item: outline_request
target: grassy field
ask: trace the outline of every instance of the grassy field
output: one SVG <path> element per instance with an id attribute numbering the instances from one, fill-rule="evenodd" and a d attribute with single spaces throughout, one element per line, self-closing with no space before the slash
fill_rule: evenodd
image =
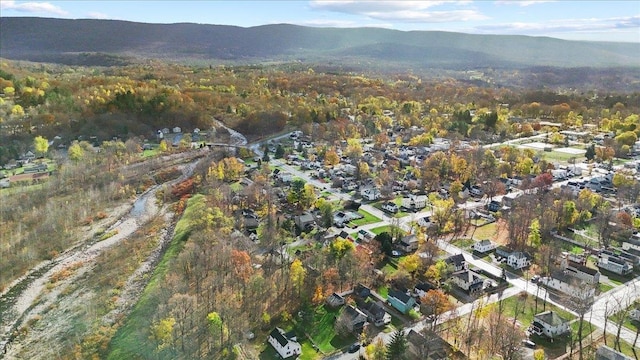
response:
<path id="1" fill-rule="evenodd" d="M 108 359 L 140 358 L 145 355 L 153 354 L 155 349 L 148 340 L 147 330 L 150 326 L 153 315 L 159 305 L 156 295 L 163 285 L 172 260 L 178 256 L 190 234 L 192 224 L 197 212 L 192 209 L 204 204 L 204 195 L 196 195 L 189 199 L 183 215 L 176 225 L 175 234 L 171 243 L 153 273 L 150 280 L 123 326 L 117 331 L 110 344 Z"/>
<path id="2" fill-rule="evenodd" d="M 475 242 L 474 240 L 466 238 L 461 238 L 451 241 L 451 245 L 452 244 L 463 249 L 470 249 L 471 247 Z"/>
<path id="3" fill-rule="evenodd" d="M 320 306 L 315 309 L 313 320 L 313 326 L 305 326 L 306 331 L 313 341 L 323 353 L 329 353 L 347 346 L 356 340 L 353 335 L 343 337 L 336 335 L 334 328 L 335 319 L 339 314 L 341 308 L 333 309 L 324 306 Z"/>
<path id="4" fill-rule="evenodd" d="M 474 239 L 490 239 L 490 240 L 494 239 L 497 234 L 497 225 L 495 222 L 493 223 L 476 228 L 475 232 L 473 234 Z"/>
<path id="5" fill-rule="evenodd" d="M 505 299 L 503 303 L 504 309 L 504 314 L 509 317 L 513 318 L 515 314 L 516 306 L 518 310 L 518 314 L 516 318 L 522 325 L 524 330 L 532 323 L 535 314 L 545 311 L 544 303 L 544 299 L 538 299 L 536 304 L 535 296 L 528 296 L 524 297 L 519 295 Z M 551 310 L 558 313 L 563 319 L 570 320 L 575 317 L 569 313 L 550 304 L 546 304 L 546 310 Z"/>
<path id="6" fill-rule="evenodd" d="M 577 163 L 584 161 L 586 158 L 582 155 L 571 154 L 557 151 L 552 151 L 550 152 L 539 152 L 538 155 L 543 159 L 547 161 L 553 162 L 557 162 L 567 164 L 569 163 L 569 159 L 575 158 Z"/>

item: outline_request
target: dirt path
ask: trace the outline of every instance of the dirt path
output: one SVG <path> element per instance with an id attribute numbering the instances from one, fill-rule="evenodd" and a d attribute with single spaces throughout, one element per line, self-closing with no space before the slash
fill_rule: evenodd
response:
<path id="1" fill-rule="evenodd" d="M 15 331 L 31 318 L 38 317 L 53 306 L 58 306 L 61 285 L 52 290 L 47 287 L 53 275 L 72 266 L 76 270 L 73 279 L 94 268 L 96 257 L 106 249 L 116 245 L 129 237 L 143 225 L 155 217 L 161 216 L 167 225 L 162 231 L 159 244 L 133 273 L 128 280 L 114 309 L 100 320 L 104 323 L 112 324 L 118 315 L 128 310 L 135 302 L 146 284 L 146 274 L 152 271 L 172 237 L 173 231 L 173 215 L 164 208 L 158 208 L 155 195 L 161 185 L 156 185 L 139 196 L 137 200 L 125 210 L 116 211 L 118 218 L 105 232 L 115 234 L 105 240 L 86 243 L 68 250 L 53 260 L 41 264 L 32 270 L 30 274 L 15 282 L 3 292 L 2 297 L 10 296 L 15 297 L 10 308 L 4 310 L 0 319 L 0 358 L 18 359 L 21 344 L 12 344 L 15 338 Z M 180 166 L 183 174 L 179 179 L 167 183 L 168 185 L 182 180 L 192 174 L 199 160 Z M 93 234 L 96 228 L 87 232 Z"/>

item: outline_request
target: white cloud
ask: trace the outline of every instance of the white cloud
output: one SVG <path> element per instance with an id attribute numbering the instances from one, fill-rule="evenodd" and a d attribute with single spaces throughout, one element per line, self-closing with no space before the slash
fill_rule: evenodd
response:
<path id="1" fill-rule="evenodd" d="M 632 29 L 636 29 L 640 32 L 640 16 L 632 16 L 628 17 L 621 17 L 609 18 L 569 19 L 557 20 L 540 23 L 508 23 L 479 26 L 475 28 L 481 32 L 488 33 L 517 34 L 538 34 L 580 32 L 610 32 L 618 30 Z"/>
<path id="2" fill-rule="evenodd" d="M 39 13 L 46 13 L 58 15 L 65 16 L 69 14 L 68 12 L 63 10 L 59 7 L 47 2 L 17 2 L 13 0 L 4 0 L 0 2 L 0 9 L 5 10 L 12 10 L 20 12 Z"/>
<path id="3" fill-rule="evenodd" d="M 496 3 L 494 4 L 501 5 L 517 5 L 523 7 L 540 4 L 542 3 L 546 3 L 557 2 L 554 0 L 526 0 L 522 1 L 518 0 L 499 0 L 494 2 Z"/>
<path id="4" fill-rule="evenodd" d="M 445 6 L 450 7 L 457 7 L 471 4 L 471 1 L 366 1 L 344 0 L 315 0 L 310 2 L 311 9 L 323 10 L 348 14 L 365 16 L 371 19 L 387 21 L 412 22 L 420 23 L 421 22 L 431 23 L 457 21 L 482 20 L 489 18 L 474 9 L 431 10 L 434 8 Z"/>
<path id="5" fill-rule="evenodd" d="M 97 19 L 107 19 L 111 18 L 107 14 L 99 12 L 89 12 L 87 15 L 88 18 Z"/>
<path id="6" fill-rule="evenodd" d="M 348 28 L 370 27 L 383 28 L 393 28 L 393 24 L 387 23 L 370 23 L 364 24 L 360 22 L 342 20 L 322 19 L 312 19 L 314 20 L 301 21 L 303 22 L 297 21 L 291 22 L 298 25 L 316 27 L 325 27 Z"/>

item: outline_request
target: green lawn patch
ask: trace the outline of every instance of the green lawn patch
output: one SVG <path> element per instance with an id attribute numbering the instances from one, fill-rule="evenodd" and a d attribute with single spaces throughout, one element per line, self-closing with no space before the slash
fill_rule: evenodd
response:
<path id="1" fill-rule="evenodd" d="M 397 267 L 390 263 L 388 263 L 386 264 L 381 269 L 381 270 L 386 276 L 390 276 L 391 275 L 397 271 Z"/>
<path id="2" fill-rule="evenodd" d="M 604 293 L 614 288 L 613 287 L 613 286 L 607 284 L 601 283 L 599 283 L 599 289 L 600 293 Z"/>
<path id="3" fill-rule="evenodd" d="M 356 212 L 358 213 L 363 216 L 365 216 L 363 218 L 352 221 L 353 224 L 359 226 L 376 223 L 381 221 L 382 220 L 373 215 L 361 209 L 360 209 Z"/>
<path id="4" fill-rule="evenodd" d="M 497 233 L 497 225 L 494 221 L 494 223 L 488 224 L 483 226 L 477 227 L 474 233 L 473 234 L 473 238 L 476 239 L 490 239 L 490 240 L 494 239 Z"/>
<path id="5" fill-rule="evenodd" d="M 383 225 L 385 226 L 375 227 L 377 228 L 372 228 L 370 231 L 376 235 L 378 235 L 384 232 L 390 232 L 391 230 L 391 225 Z"/>
<path id="6" fill-rule="evenodd" d="M 474 240 L 466 238 L 460 238 L 452 241 L 451 244 L 452 244 L 460 248 L 467 249 L 471 248 L 471 247 L 475 242 Z"/>
<path id="7" fill-rule="evenodd" d="M 387 285 L 382 285 L 376 289 L 376 291 L 382 298 L 387 299 L 388 297 L 388 293 L 389 289 Z"/>
<path id="8" fill-rule="evenodd" d="M 152 274 L 151 278 L 129 316 L 118 330 L 108 346 L 108 359 L 125 359 L 140 358 L 152 353 L 156 350 L 148 339 L 148 333 L 154 313 L 159 305 L 159 298 L 157 294 L 164 284 L 165 277 L 170 267 L 170 263 L 176 258 L 181 251 L 185 242 L 190 235 L 192 224 L 201 212 L 193 209 L 206 206 L 204 195 L 198 194 L 189 199 L 183 215 L 176 225 L 174 236 L 168 248 Z"/>
<path id="9" fill-rule="evenodd" d="M 542 312 L 546 310 L 551 310 L 555 312 L 563 318 L 569 321 L 575 317 L 567 312 L 551 304 L 547 303 L 545 309 L 544 299 L 537 299 L 537 309 L 536 306 L 536 297 L 531 295 L 525 296 L 526 292 L 519 295 L 513 296 L 505 299 L 503 303 L 504 309 L 504 314 L 509 317 L 513 318 L 515 314 L 516 306 L 518 310 L 518 314 L 516 318 L 522 325 L 523 330 L 527 328 L 533 321 L 534 315 Z M 493 304 L 492 306 L 498 306 L 498 304 Z"/>
<path id="10" fill-rule="evenodd" d="M 553 162 L 558 162 L 568 164 L 571 158 L 575 158 L 576 162 L 577 163 L 581 162 L 585 160 L 584 154 L 581 155 L 577 154 L 573 154 L 556 151 L 549 152 L 538 152 L 538 154 L 542 159 Z"/>
<path id="11" fill-rule="evenodd" d="M 352 343 L 357 339 L 352 335 L 345 337 L 343 337 L 336 335 L 334 328 L 335 319 L 340 313 L 341 308 L 333 309 L 324 306 L 320 306 L 315 309 L 312 326 L 305 326 L 305 329 L 314 342 L 322 353 L 330 353 L 338 349 L 340 349 Z"/>

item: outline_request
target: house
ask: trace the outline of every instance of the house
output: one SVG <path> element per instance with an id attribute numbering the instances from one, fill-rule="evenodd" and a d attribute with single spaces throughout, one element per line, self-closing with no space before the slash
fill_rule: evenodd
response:
<path id="1" fill-rule="evenodd" d="M 484 279 L 478 274 L 470 270 L 463 270 L 452 275 L 451 280 L 453 283 L 470 294 L 476 293 L 482 290 L 484 282 Z"/>
<path id="2" fill-rule="evenodd" d="M 485 253 L 493 250 L 496 248 L 496 244 L 487 239 L 485 239 L 474 243 L 472 247 L 474 251 L 481 253 Z"/>
<path id="3" fill-rule="evenodd" d="M 401 239 L 396 245 L 399 250 L 401 250 L 406 253 L 410 253 L 415 251 L 417 250 L 419 245 L 419 241 L 416 235 L 415 234 L 411 234 L 403 237 Z"/>
<path id="4" fill-rule="evenodd" d="M 455 351 L 451 345 L 434 332 L 430 330 L 427 330 L 422 333 L 417 332 L 412 329 L 407 334 L 407 349 L 405 354 L 409 360 L 423 360 L 460 359 L 466 359 L 466 357 L 461 351 Z"/>
<path id="5" fill-rule="evenodd" d="M 412 309 L 413 309 L 416 304 L 415 298 L 411 297 L 407 293 L 397 290 L 389 290 L 387 300 L 390 304 L 392 306 L 399 311 L 404 314 L 408 313 Z"/>
<path id="6" fill-rule="evenodd" d="M 395 203 L 391 202 L 387 202 L 382 205 L 382 210 L 383 210 L 387 212 L 392 213 L 394 214 L 398 212 L 398 207 Z"/>
<path id="7" fill-rule="evenodd" d="M 353 293 L 356 297 L 362 299 L 366 299 L 370 296 L 371 292 L 369 288 L 364 285 L 360 283 L 354 288 Z"/>
<path id="8" fill-rule="evenodd" d="M 302 214 L 294 217 L 294 221 L 297 227 L 301 230 L 308 230 L 312 228 L 315 224 L 315 218 L 312 213 L 306 212 L 305 212 Z"/>
<path id="9" fill-rule="evenodd" d="M 349 331 L 356 334 L 360 334 L 364 327 L 367 322 L 367 315 L 360 310 L 356 308 L 351 305 L 347 305 L 343 310 L 340 315 L 339 319 L 337 320 L 344 324 Z"/>
<path id="10" fill-rule="evenodd" d="M 431 227 L 433 224 L 431 221 L 429 216 L 425 216 L 425 217 L 420 218 L 417 222 L 418 225 L 422 227 L 427 228 Z"/>
<path id="11" fill-rule="evenodd" d="M 636 308 L 632 309 L 629 314 L 629 317 L 633 320 L 640 322 L 640 305 L 636 305 Z"/>
<path id="12" fill-rule="evenodd" d="M 620 352 L 605 345 L 600 345 L 596 351 L 595 360 L 633 360 L 631 357 L 627 356 Z"/>
<path id="13" fill-rule="evenodd" d="M 301 345 L 297 341 L 296 337 L 288 338 L 285 336 L 285 332 L 281 329 L 276 327 L 270 334 L 267 341 L 268 341 L 280 356 L 281 358 L 286 359 L 292 357 L 296 357 L 302 354 Z"/>
<path id="14" fill-rule="evenodd" d="M 468 269 L 468 265 L 463 255 L 464 254 L 459 254 L 455 255 L 452 255 L 445 259 L 445 261 L 448 265 L 452 266 L 454 272 L 460 271 Z"/>
<path id="15" fill-rule="evenodd" d="M 640 235 L 636 234 L 635 234 L 627 240 L 622 241 L 622 249 L 625 250 L 631 249 L 640 250 Z"/>
<path id="16" fill-rule="evenodd" d="M 429 291 L 435 289 L 435 286 L 434 286 L 428 282 L 423 282 L 415 285 L 414 289 L 414 293 L 420 298 L 424 297 L 427 293 Z"/>
<path id="17" fill-rule="evenodd" d="M 326 299 L 326 303 L 328 306 L 336 308 L 345 304 L 345 300 L 344 297 L 334 292 Z"/>
<path id="18" fill-rule="evenodd" d="M 565 270 L 566 274 L 567 274 L 583 281 L 589 284 L 595 284 L 599 283 L 600 272 L 595 269 L 589 268 L 579 263 L 574 262 L 567 259 L 563 259 L 562 265 Z"/>
<path id="19" fill-rule="evenodd" d="M 360 193 L 362 197 L 366 200 L 370 201 L 374 201 L 380 198 L 381 197 L 381 193 L 378 188 L 374 187 L 369 187 L 361 189 Z"/>
<path id="20" fill-rule="evenodd" d="M 534 319 L 529 329 L 530 332 L 541 336 L 543 335 L 549 338 L 554 338 L 570 332 L 570 321 L 563 318 L 554 311 L 546 311 L 541 313 L 534 315 Z"/>
<path id="21" fill-rule="evenodd" d="M 504 246 L 500 246 L 496 248 L 495 254 L 497 258 L 508 258 L 511 254 L 513 251 L 510 249 Z"/>
<path id="22" fill-rule="evenodd" d="M 403 198 L 402 201 L 402 207 L 410 211 L 418 211 L 424 209 L 427 205 L 428 199 L 426 195 L 410 195 Z"/>
<path id="23" fill-rule="evenodd" d="M 568 295 L 587 298 L 593 298 L 595 295 L 595 286 L 590 286 L 580 279 L 568 275 L 563 271 L 557 271 L 552 273 L 550 277 L 544 277 L 540 279 L 540 283 L 552 289 L 559 291 Z"/>
<path id="24" fill-rule="evenodd" d="M 507 265 L 508 265 L 514 269 L 518 270 L 529 266 L 531 264 L 531 260 L 529 255 L 523 252 L 515 252 L 510 254 L 507 258 Z"/>
<path id="25" fill-rule="evenodd" d="M 357 299 L 356 303 L 359 308 L 367 315 L 367 320 L 372 323 L 376 326 L 385 326 L 391 322 L 391 316 L 385 310 L 383 305 L 379 302 L 358 300 Z"/>
<path id="26" fill-rule="evenodd" d="M 602 269 L 621 275 L 627 275 L 633 273 L 633 266 L 623 259 L 619 257 L 615 254 L 606 250 L 601 252 L 599 256 L 597 266 Z"/>

